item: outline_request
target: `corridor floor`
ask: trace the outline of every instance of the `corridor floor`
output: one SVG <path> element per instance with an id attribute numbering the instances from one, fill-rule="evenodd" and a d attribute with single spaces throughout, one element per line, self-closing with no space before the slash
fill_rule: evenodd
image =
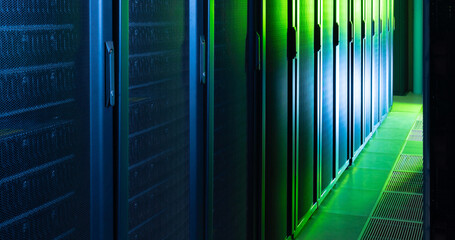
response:
<path id="1" fill-rule="evenodd" d="M 417 119 L 421 119 L 422 113 L 422 99 L 420 95 L 409 94 L 405 96 L 394 96 L 394 102 L 391 111 L 353 164 L 345 172 L 331 192 L 309 220 L 297 238 L 297 240 L 354 239 L 359 239 L 363 229 L 372 213 L 396 162 L 400 154 L 422 155 L 422 143 L 421 139 L 413 137 L 411 131 Z"/>

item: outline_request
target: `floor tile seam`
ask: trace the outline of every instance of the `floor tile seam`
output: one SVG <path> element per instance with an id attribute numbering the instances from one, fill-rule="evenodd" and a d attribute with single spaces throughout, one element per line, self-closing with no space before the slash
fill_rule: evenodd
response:
<path id="1" fill-rule="evenodd" d="M 321 213 L 333 214 L 344 215 L 348 216 L 361 217 L 365 218 L 365 222 L 364 220 L 365 224 L 368 219 L 369 217 L 369 214 L 359 214 L 349 213 L 351 214 L 343 213 L 340 209 L 340 211 L 329 210 L 325 210 L 321 208 L 321 210 L 320 208 Z"/>
<path id="2" fill-rule="evenodd" d="M 352 214 L 343 213 L 337 212 L 330 212 L 326 210 L 324 212 L 324 210 L 320 212 L 321 213 L 316 216 L 319 217 L 323 214 L 336 215 L 341 217 L 343 216 L 347 216 L 358 217 L 365 218 L 365 216 L 364 215 Z"/>
<path id="3" fill-rule="evenodd" d="M 381 189 L 365 188 L 359 187 L 345 186 L 341 186 L 336 189 L 343 190 L 357 190 L 373 192 L 377 192 L 379 196 L 380 192 L 381 194 Z"/>
<path id="4" fill-rule="evenodd" d="M 385 220 L 389 220 L 399 222 L 411 223 L 418 224 L 423 224 L 423 222 L 417 221 L 407 220 L 403 219 L 389 218 L 379 217 L 375 216 L 377 217 L 371 217 L 371 219 Z"/>

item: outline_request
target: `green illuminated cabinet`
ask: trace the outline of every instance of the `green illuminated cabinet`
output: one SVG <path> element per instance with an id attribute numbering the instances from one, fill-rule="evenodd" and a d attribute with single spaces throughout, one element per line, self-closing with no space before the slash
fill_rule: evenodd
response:
<path id="1" fill-rule="evenodd" d="M 337 21 L 339 28 L 339 42 L 336 51 L 336 77 L 337 79 L 336 84 L 337 88 L 336 95 L 337 107 L 336 111 L 338 115 L 338 124 L 335 125 L 337 129 L 338 157 L 338 166 L 337 171 L 338 173 L 344 169 L 349 162 L 348 149 L 350 145 L 348 140 L 349 126 L 349 117 L 348 113 L 349 107 L 349 91 L 348 87 L 350 81 L 348 68 L 349 64 L 349 56 L 348 52 L 349 48 L 349 38 L 348 34 L 349 22 L 348 0 L 337 0 L 338 4 L 335 9 L 337 12 Z"/>
<path id="2" fill-rule="evenodd" d="M 288 209 L 289 205 L 288 201 L 289 187 L 288 174 L 292 174 L 289 170 L 289 158 L 291 154 L 290 148 L 293 143 L 289 141 L 291 129 L 289 105 L 290 91 L 288 64 L 288 5 L 286 1 L 276 0 L 264 0 L 262 8 L 262 47 L 263 51 L 262 72 L 262 92 L 263 96 L 262 107 L 262 138 L 263 183 L 264 185 L 262 194 L 263 200 L 263 231 L 265 240 L 283 240 L 290 234 L 289 227 L 290 227 Z"/>
<path id="3" fill-rule="evenodd" d="M 372 42 L 372 89 L 375 91 L 372 91 L 372 104 L 373 126 L 379 123 L 381 117 L 380 112 L 380 101 L 381 103 L 380 92 L 381 83 L 380 80 L 380 65 L 381 67 L 380 60 L 381 60 L 380 55 L 380 25 L 379 6 L 380 0 L 372 0 L 373 5 L 372 10 L 373 21 Z"/>
<path id="4" fill-rule="evenodd" d="M 384 117 L 388 111 L 388 104 L 389 96 L 388 91 L 389 87 L 388 76 L 389 73 L 388 68 L 388 30 L 389 26 L 388 21 L 388 3 L 387 5 L 388 0 L 380 0 L 379 10 L 380 14 L 380 89 L 380 118 Z"/>
<path id="5" fill-rule="evenodd" d="M 315 162 L 315 136 L 316 138 L 315 130 L 316 98 L 315 90 L 316 84 L 315 58 L 317 51 L 315 45 L 316 6 L 314 0 L 300 0 L 295 11 L 296 16 L 297 42 L 297 66 L 295 70 L 295 79 L 298 92 L 299 93 L 296 99 L 296 110 L 297 114 L 296 121 L 296 138 L 295 177 L 294 185 L 295 193 L 293 227 L 300 230 L 316 208 L 317 204 L 316 190 L 315 185 L 317 181 L 314 172 L 317 165 Z M 296 14 L 300 11 L 300 15 Z"/>
<path id="6" fill-rule="evenodd" d="M 363 89 L 364 89 L 362 72 L 364 67 L 362 53 L 362 4 L 363 0 L 351 0 L 351 20 L 353 25 L 352 29 L 353 33 L 353 41 L 351 53 L 352 53 L 352 61 L 351 59 L 352 66 L 351 70 L 352 83 L 351 87 L 352 91 L 352 126 L 353 124 L 352 133 L 352 138 L 353 150 L 354 156 L 362 144 L 363 117 Z"/>
<path id="7" fill-rule="evenodd" d="M 374 89 L 372 87 L 372 34 L 372 23 L 371 19 L 372 13 L 372 0 L 363 0 L 362 13 L 362 29 L 362 44 L 363 66 L 363 71 L 362 75 L 363 83 L 363 98 L 364 102 L 363 107 L 363 122 L 364 124 L 362 140 L 365 141 L 366 139 L 372 131 L 373 127 L 372 120 L 372 93 Z"/>
<path id="8" fill-rule="evenodd" d="M 317 78 L 318 92 L 316 97 L 318 98 L 318 128 L 319 140 L 318 165 L 319 165 L 318 199 L 323 199 L 331 188 L 332 182 L 335 177 L 334 150 L 334 126 L 335 114 L 334 103 L 335 93 L 334 89 L 335 85 L 334 64 L 334 44 L 333 40 L 334 20 L 334 0 L 321 0 L 320 7 L 317 11 L 319 22 L 321 26 L 321 49 L 319 52 L 317 62 L 318 74 Z"/>

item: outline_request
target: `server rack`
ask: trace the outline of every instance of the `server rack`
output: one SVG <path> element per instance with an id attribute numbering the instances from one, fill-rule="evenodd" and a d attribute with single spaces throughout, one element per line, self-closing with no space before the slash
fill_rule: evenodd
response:
<path id="1" fill-rule="evenodd" d="M 348 116 L 349 108 L 349 88 L 348 90 L 349 82 L 349 43 L 350 37 L 348 36 L 349 32 L 349 0 L 338 0 L 338 7 L 339 11 L 338 13 L 339 35 L 339 46 L 337 50 L 337 54 L 338 68 L 336 72 L 338 81 L 338 91 L 336 92 L 338 95 L 338 135 L 339 142 L 338 151 L 338 167 L 337 171 L 339 175 L 349 162 L 348 150 L 350 145 L 349 142 L 349 114 Z"/>
<path id="2" fill-rule="evenodd" d="M 207 2 L 207 64 L 208 68 L 207 89 L 207 113 L 208 153 L 207 164 L 208 168 L 207 191 L 207 239 L 253 239 L 256 235 L 255 229 L 256 203 L 254 199 L 257 192 L 256 179 L 257 158 L 256 153 L 256 125 L 255 121 L 257 82 L 260 78 L 256 76 L 259 61 L 253 58 L 258 51 L 256 43 L 260 40 L 255 30 L 256 16 L 255 2 L 246 0 L 240 1 L 216 0 Z"/>
<path id="3" fill-rule="evenodd" d="M 373 5 L 372 10 L 373 21 L 372 28 L 373 41 L 372 42 L 373 53 L 372 70 L 372 82 L 373 96 L 372 94 L 373 100 L 373 125 L 375 126 L 379 123 L 381 118 L 380 109 L 381 98 L 380 91 L 381 87 L 380 74 L 381 70 L 380 45 L 381 26 L 380 21 L 381 23 L 379 7 L 380 0 L 372 0 Z"/>
<path id="4" fill-rule="evenodd" d="M 352 117 L 353 125 L 352 133 L 353 141 L 353 157 L 356 155 L 363 142 L 362 141 L 363 132 L 362 132 L 364 124 L 362 116 L 363 116 L 363 99 L 364 80 L 362 74 L 363 70 L 362 45 L 362 0 L 353 0 L 352 6 L 353 28 L 353 49 L 352 84 L 352 92 L 353 104 L 352 111 L 353 119 Z"/>
<path id="5" fill-rule="evenodd" d="M 389 7 L 389 20 L 388 18 L 389 26 L 389 37 L 388 41 L 389 51 L 389 57 L 388 55 L 389 61 L 389 68 L 388 83 L 389 87 L 388 91 L 389 97 L 388 106 L 389 110 L 392 107 L 393 103 L 393 86 L 394 66 L 393 61 L 394 51 L 394 42 L 393 44 L 395 25 L 394 4 L 394 0 L 390 0 L 388 1 Z"/>
<path id="6" fill-rule="evenodd" d="M 198 89 L 190 83 L 199 82 L 199 78 L 194 79 L 194 62 L 197 57 L 190 48 L 190 36 L 198 32 L 198 24 L 190 21 L 198 16 L 196 11 L 189 11 L 197 7 L 196 2 L 185 0 L 170 2 L 165 0 L 152 2 L 143 0 L 135 1 L 118 1 L 117 9 L 118 13 L 119 71 L 119 105 L 117 109 L 118 123 L 117 139 L 119 147 L 117 154 L 116 215 L 117 239 L 190 239 L 190 191 L 201 191 L 190 189 L 190 163 L 197 165 L 198 145 L 190 145 L 199 140 L 195 132 L 201 129 L 189 127 L 200 119 L 195 119 L 193 114 L 197 114 L 197 104 L 191 101 L 197 100 Z M 198 179 L 191 179 L 192 183 Z"/>
<path id="7" fill-rule="evenodd" d="M 318 94 L 319 104 L 318 108 L 319 112 L 318 114 L 320 118 L 318 131 L 320 135 L 318 163 L 319 173 L 319 189 L 318 200 L 323 200 L 330 189 L 334 178 L 334 170 L 335 166 L 334 161 L 334 141 L 335 127 L 333 123 L 335 116 L 334 102 L 335 93 L 334 89 L 335 85 L 334 72 L 334 45 L 333 41 L 334 17 L 334 0 L 321 0 L 320 11 L 319 10 L 321 21 L 321 54 L 319 62 L 320 75 L 318 79 Z"/>
<path id="8" fill-rule="evenodd" d="M 263 43 L 262 80 L 262 104 L 263 108 L 262 113 L 262 152 L 263 176 L 280 176 L 276 178 L 272 177 L 265 177 L 262 189 L 263 193 L 262 199 L 263 204 L 262 208 L 263 218 L 263 239 L 285 239 L 289 234 L 289 228 L 288 219 L 290 219 L 288 205 L 289 193 L 288 189 L 289 185 L 289 168 L 290 156 L 288 151 L 290 144 L 288 139 L 290 130 L 289 121 L 289 96 L 290 79 L 288 69 L 288 51 L 289 3 L 286 1 L 272 0 L 264 0 L 262 7 L 262 33 Z"/>
<path id="9" fill-rule="evenodd" d="M 380 31 L 380 115 L 381 119 L 387 114 L 388 110 L 388 54 L 387 56 L 388 48 L 388 33 L 387 29 L 388 25 L 387 17 L 388 19 L 387 6 L 387 0 L 380 0 L 380 4 L 379 8 L 380 26 L 379 25 Z"/>
<path id="10" fill-rule="evenodd" d="M 101 18 L 100 12 L 94 13 L 88 10 L 95 6 L 104 8 L 108 3 L 103 1 L 92 3 L 88 1 L 4 1 L 0 2 L 0 193 L 0 239 L 48 239 L 52 238 L 85 239 L 92 237 L 108 237 L 110 213 L 98 214 L 93 208 L 102 211 L 113 208 L 111 203 L 105 197 L 112 194 L 109 188 L 98 191 L 110 176 L 110 167 L 102 169 L 111 155 L 112 142 L 96 141 L 103 138 L 105 129 L 98 124 L 102 121 L 108 126 L 113 120 L 108 115 L 111 109 L 104 109 L 104 95 L 93 94 L 104 91 L 103 63 L 104 55 L 104 41 L 109 37 L 110 25 L 102 25 L 112 16 L 108 13 Z M 95 221 L 106 220 L 106 225 Z M 105 28 L 100 33 L 97 28 Z M 90 35 L 97 39 L 89 39 Z"/>
<path id="11" fill-rule="evenodd" d="M 364 90 L 363 88 L 364 102 L 363 121 L 364 125 L 363 132 L 363 142 L 365 142 L 373 129 L 372 120 L 372 90 L 373 92 L 372 83 L 372 51 L 371 16 L 371 0 L 363 0 L 363 5 L 362 10 L 363 14 L 362 25 L 362 36 L 363 68 Z"/>
<path id="12" fill-rule="evenodd" d="M 316 153 L 315 149 L 316 145 L 315 139 L 316 135 L 316 108 L 315 89 L 316 85 L 315 56 L 319 49 L 318 29 L 316 31 L 316 5 L 314 0 L 301 0 L 296 2 L 296 7 L 294 13 L 296 24 L 296 37 L 297 49 L 295 74 L 296 88 L 296 139 L 294 191 L 295 200 L 294 211 L 294 235 L 297 235 L 316 209 L 317 205 L 316 185 L 317 181 L 317 175 L 315 171 L 317 166 L 315 161 Z"/>

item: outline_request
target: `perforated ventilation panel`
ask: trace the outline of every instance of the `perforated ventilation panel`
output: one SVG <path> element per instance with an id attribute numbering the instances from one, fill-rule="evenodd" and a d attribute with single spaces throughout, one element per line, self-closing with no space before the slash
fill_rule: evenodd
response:
<path id="1" fill-rule="evenodd" d="M 423 224 L 414 222 L 397 221 L 388 219 L 383 219 L 371 218 L 368 223 L 366 227 L 365 231 L 361 238 L 363 240 L 419 240 L 423 239 Z"/>
<path id="2" fill-rule="evenodd" d="M 410 155 L 402 154 L 396 165 L 394 170 L 396 171 L 413 172 L 422 172 L 423 170 L 423 156 L 415 155 Z"/>
<path id="3" fill-rule="evenodd" d="M 410 134 L 408 138 L 409 141 L 423 141 L 423 130 L 413 129 Z"/>
<path id="4" fill-rule="evenodd" d="M 388 239 L 394 239 L 419 240 L 423 239 L 423 175 L 422 171 L 423 167 L 423 156 L 401 154 L 398 159 L 391 174 L 386 183 L 386 185 L 362 232 L 360 239 Z M 419 128 L 421 118 L 417 120 L 411 133 L 407 140 L 414 140 L 414 137 L 421 137 L 422 130 L 416 130 L 415 127 Z"/>
<path id="5" fill-rule="evenodd" d="M 420 194 L 412 194 L 402 193 L 388 192 L 384 192 L 380 199 L 378 204 L 372 216 L 373 217 L 392 219 L 399 220 L 418 221 L 422 221 L 423 215 L 423 196 Z"/>
<path id="6" fill-rule="evenodd" d="M 89 134 L 90 126 L 89 85 L 88 6 L 89 0 L 43 0 L 39 1 L 11 0 L 0 0 L 0 239 L 89 239 L 90 215 L 90 168 L 90 141 Z"/>
<path id="7" fill-rule="evenodd" d="M 388 183 L 387 183 L 385 191 L 399 192 L 410 193 L 418 193 L 422 194 L 423 192 L 423 175 L 422 173 L 410 172 L 398 172 L 394 171 L 391 176 Z"/>
<path id="8" fill-rule="evenodd" d="M 129 127 L 129 168 L 128 235 L 129 239 L 152 239 L 156 240 L 173 239 L 185 240 L 189 238 L 189 71 L 189 34 L 188 21 L 189 9 L 187 0 L 158 0 L 154 1 L 144 0 L 129 0 Z"/>

